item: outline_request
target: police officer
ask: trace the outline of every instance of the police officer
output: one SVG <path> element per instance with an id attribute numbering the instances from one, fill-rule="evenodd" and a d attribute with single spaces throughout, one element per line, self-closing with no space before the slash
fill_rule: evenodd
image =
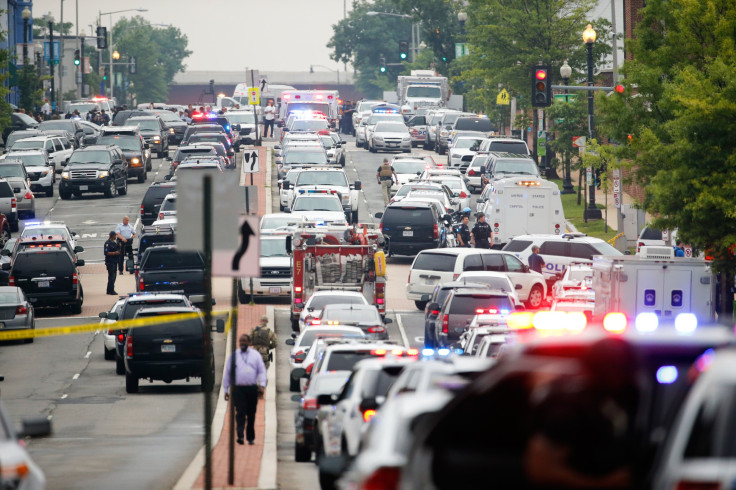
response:
<path id="1" fill-rule="evenodd" d="M 117 295 L 118 293 L 114 290 L 114 286 L 116 278 L 116 271 L 120 254 L 120 247 L 116 240 L 116 232 L 112 230 L 109 234 L 109 238 L 104 245 L 104 251 L 105 263 L 108 273 L 108 278 L 106 294 L 111 295 Z"/>
<path id="2" fill-rule="evenodd" d="M 485 213 L 480 213 L 476 216 L 478 218 L 471 232 L 471 240 L 475 248 L 482 248 L 487 249 L 491 248 L 491 239 L 492 233 L 490 225 L 485 220 Z"/>
<path id="3" fill-rule="evenodd" d="M 116 230 L 117 238 L 121 247 L 121 252 L 119 258 L 119 273 L 123 275 L 125 254 L 128 254 L 129 259 L 133 260 L 132 244 L 133 246 L 133 239 L 136 235 L 134 226 L 129 224 L 129 217 L 124 215 L 122 223 L 118 223 Z"/>
<path id="4" fill-rule="evenodd" d="M 458 241 L 459 246 L 461 247 L 470 248 L 471 237 L 470 230 L 468 226 L 469 220 L 469 216 L 463 216 L 461 223 L 457 228 L 456 233 Z"/>
<path id="5" fill-rule="evenodd" d="M 391 189 L 394 179 L 398 182 L 398 177 L 393 167 L 389 163 L 388 159 L 384 157 L 382 165 L 378 167 L 376 175 L 377 181 L 381 186 L 384 202 L 387 207 L 390 202 L 391 196 Z"/>

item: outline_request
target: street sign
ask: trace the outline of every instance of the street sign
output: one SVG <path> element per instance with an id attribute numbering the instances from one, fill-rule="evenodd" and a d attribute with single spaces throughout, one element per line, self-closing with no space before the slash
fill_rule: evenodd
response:
<path id="1" fill-rule="evenodd" d="M 90 63 L 90 59 L 87 55 L 82 58 L 83 65 L 82 63 L 84 74 L 88 74 L 92 73 L 92 68 Z"/>
<path id="2" fill-rule="evenodd" d="M 590 186 L 593 185 L 593 180 L 592 169 L 591 167 L 587 167 L 586 170 L 586 185 Z M 178 215 L 178 210 L 177 213 Z"/>
<path id="3" fill-rule="evenodd" d="M 261 78 L 260 73 L 258 69 L 249 69 L 247 70 L 246 71 L 246 78 L 245 83 L 254 86 L 260 82 Z"/>
<path id="4" fill-rule="evenodd" d="M 615 208 L 619 208 L 621 207 L 621 203 L 620 192 L 615 192 L 614 190 L 613 195 L 614 206 Z"/>
<path id="5" fill-rule="evenodd" d="M 204 250 L 204 218 L 203 214 L 204 198 L 203 192 L 204 176 L 208 175 L 211 179 L 211 233 L 213 250 L 232 250 L 238 239 L 238 220 L 241 207 L 234 204 L 242 201 L 242 192 L 239 187 L 239 182 L 225 173 L 200 169 L 188 171 L 177 172 L 176 188 L 178 195 L 188 197 L 177 200 L 177 214 L 187 219 L 180 219 L 177 224 L 176 237 L 177 247 L 182 250 Z"/>
<path id="6" fill-rule="evenodd" d="M 684 253 L 685 257 L 690 258 L 692 257 L 692 247 L 687 246 L 685 247 L 684 248 Z"/>
<path id="7" fill-rule="evenodd" d="M 662 240 L 667 241 L 670 239 L 669 230 L 662 230 Z"/>
<path id="8" fill-rule="evenodd" d="M 267 77 L 264 75 L 260 77 L 259 88 L 261 94 L 269 92 L 268 91 L 268 84 Z"/>
<path id="9" fill-rule="evenodd" d="M 574 101 L 577 97 L 578 94 L 556 94 L 552 97 L 554 97 L 555 101 L 564 102 L 569 102 Z"/>
<path id="10" fill-rule="evenodd" d="M 57 65 L 60 60 L 60 41 L 54 41 L 53 45 L 53 60 Z M 50 59 L 49 44 L 49 40 L 44 43 L 44 62 L 48 64 Z"/>
<path id="11" fill-rule="evenodd" d="M 469 55 L 469 48 L 467 44 L 465 43 L 455 43 L 455 58 L 459 58 L 466 55 Z"/>
<path id="12" fill-rule="evenodd" d="M 252 87 L 248 89 L 249 95 L 249 104 L 252 105 L 258 105 L 260 102 L 260 95 L 259 88 L 257 87 Z"/>
<path id="13" fill-rule="evenodd" d="M 586 146 L 587 137 L 583 136 L 574 136 L 573 135 L 572 140 L 573 147 L 577 147 L 581 148 Z"/>
<path id="14" fill-rule="evenodd" d="M 617 176 L 613 176 L 613 188 L 614 208 L 621 208 L 621 179 Z"/>
<path id="15" fill-rule="evenodd" d="M 259 224 L 260 217 L 256 216 L 241 216 L 238 222 L 236 243 L 235 249 L 225 250 L 214 250 L 212 256 L 212 275 L 220 277 L 260 277 L 260 267 L 259 263 L 260 253 Z"/>
<path id="16" fill-rule="evenodd" d="M 510 105 L 510 96 L 507 90 L 506 89 L 502 89 L 500 93 L 498 95 L 496 100 L 496 104 L 499 105 Z"/>
<path id="17" fill-rule="evenodd" d="M 259 152 L 257 148 L 249 149 L 245 148 L 243 155 L 243 159 L 242 168 L 243 173 L 255 173 L 259 172 Z"/>

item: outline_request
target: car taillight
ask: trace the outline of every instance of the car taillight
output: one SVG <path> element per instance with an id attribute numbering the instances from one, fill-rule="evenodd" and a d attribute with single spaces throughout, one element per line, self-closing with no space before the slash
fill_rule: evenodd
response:
<path id="1" fill-rule="evenodd" d="M 17 201 L 15 197 L 11 198 L 11 209 L 17 209 Z"/>
<path id="2" fill-rule="evenodd" d="M 13 275 L 9 276 L 9 286 L 15 286 L 15 283 Z"/>
<path id="3" fill-rule="evenodd" d="M 310 319 L 309 324 L 314 326 L 315 325 L 319 325 L 321 324 L 321 320 L 318 318 L 312 318 L 314 319 Z"/>
<path id="4" fill-rule="evenodd" d="M 456 280 L 458 279 L 456 278 L 458 278 L 460 274 L 458 273 L 454 273 L 453 276 L 453 281 Z"/>
<path id="5" fill-rule="evenodd" d="M 640 251 L 640 248 L 646 245 L 642 242 L 639 242 L 637 245 L 637 253 L 641 252 Z"/>
<path id="6" fill-rule="evenodd" d="M 363 411 L 363 418 L 364 422 L 369 422 L 376 414 L 376 410 L 370 409 Z"/>
<path id="7" fill-rule="evenodd" d="M 160 212 L 158 216 L 158 219 L 161 220 L 164 218 L 164 213 L 162 212 Z"/>
<path id="8" fill-rule="evenodd" d="M 434 239 L 438 239 L 439 237 L 439 228 L 437 224 L 434 224 L 433 227 L 433 237 Z"/>
<path id="9" fill-rule="evenodd" d="M 306 357 L 306 352 L 302 351 L 301 351 L 297 353 L 294 358 L 294 361 L 300 363 L 304 361 Z"/>
<path id="10" fill-rule="evenodd" d="M 462 198 L 466 198 L 468 197 L 466 193 L 463 191 L 462 190 L 459 197 Z"/>
<path id="11" fill-rule="evenodd" d="M 371 474 L 363 483 L 362 490 L 395 490 L 399 487 L 400 475 L 400 469 L 395 467 L 380 467 Z"/>
<path id="12" fill-rule="evenodd" d="M 450 315 L 446 314 L 443 316 L 442 323 L 442 332 L 446 334 L 448 333 L 449 327 L 449 316 Z"/>
<path id="13" fill-rule="evenodd" d="M 122 332 L 117 335 L 117 341 L 121 343 L 125 340 L 125 336 Z"/>
<path id="14" fill-rule="evenodd" d="M 24 306 L 17 306 L 16 311 L 16 315 L 25 314 L 27 313 L 27 308 Z"/>
<path id="15" fill-rule="evenodd" d="M 133 355 L 133 337 L 131 336 L 127 336 L 126 343 L 126 356 L 130 359 Z"/>
<path id="16" fill-rule="evenodd" d="M 676 490 L 718 490 L 722 487 L 719 482 L 713 482 L 691 481 L 681 481 L 677 483 Z"/>
<path id="17" fill-rule="evenodd" d="M 385 332 L 385 328 L 381 326 L 376 326 L 372 327 L 369 327 L 368 330 L 369 333 L 381 333 Z"/>
<path id="18" fill-rule="evenodd" d="M 305 410 L 317 410 L 319 407 L 316 398 L 306 398 L 308 399 L 303 399 L 302 405 L 302 409 Z"/>
<path id="19" fill-rule="evenodd" d="M 33 199 L 33 193 L 30 191 L 29 191 L 24 195 L 24 199 Z"/>
<path id="20" fill-rule="evenodd" d="M 380 222 L 379 225 L 379 230 L 381 230 L 382 232 L 383 228 L 383 222 Z"/>
<path id="21" fill-rule="evenodd" d="M 144 289 L 144 281 L 142 277 L 139 277 L 138 282 L 139 287 L 139 291 L 143 291 Z"/>
<path id="22" fill-rule="evenodd" d="M 144 206 L 145 205 L 141 204 L 141 208 L 140 212 L 142 216 L 144 213 Z"/>
<path id="23" fill-rule="evenodd" d="M 77 273 L 73 273 L 72 277 L 72 281 L 73 285 L 77 285 L 78 283 L 78 277 Z"/>
<path id="24" fill-rule="evenodd" d="M 470 169 L 467 171 L 467 175 L 472 176 L 476 175 L 474 170 L 473 169 Z"/>
<path id="25" fill-rule="evenodd" d="M 306 374 L 311 374 L 312 371 L 314 367 L 314 363 L 310 363 L 305 369 L 305 371 L 308 373 Z"/>

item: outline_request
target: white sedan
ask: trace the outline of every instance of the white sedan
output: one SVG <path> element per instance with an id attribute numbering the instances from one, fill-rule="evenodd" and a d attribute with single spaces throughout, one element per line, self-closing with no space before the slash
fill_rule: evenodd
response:
<path id="1" fill-rule="evenodd" d="M 470 206 L 471 198 L 471 194 L 467 187 L 463 178 L 451 177 L 431 177 L 428 182 L 437 182 L 446 185 L 451 191 L 455 200 L 458 201 L 458 206 L 461 210 Z"/>
<path id="2" fill-rule="evenodd" d="M 451 168 L 459 168 L 464 162 L 469 163 L 477 152 L 483 139 L 476 137 L 461 136 L 456 139 L 453 145 L 448 150 L 448 163 Z"/>
<path id="3" fill-rule="evenodd" d="M 311 190 L 299 190 L 293 201 L 291 208 L 289 211 L 293 216 L 302 216 L 308 220 L 337 224 L 347 224 L 345 213 L 340 199 L 337 195 L 325 190 Z"/>
<path id="4" fill-rule="evenodd" d="M 407 160 L 409 159 L 395 159 L 391 164 L 395 171 L 398 182 L 394 181 L 391 190 L 393 194 L 403 185 L 413 180 L 417 180 L 428 165 L 425 161 L 417 159 Z"/>

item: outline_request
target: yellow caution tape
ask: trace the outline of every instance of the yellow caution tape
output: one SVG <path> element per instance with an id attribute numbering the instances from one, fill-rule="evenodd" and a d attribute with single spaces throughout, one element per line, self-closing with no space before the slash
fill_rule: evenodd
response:
<path id="1" fill-rule="evenodd" d="M 0 330 L 0 341 L 15 340 L 21 340 L 33 338 L 67 335 L 71 335 L 112 329 L 116 330 L 136 328 L 158 324 L 177 322 L 201 316 L 205 316 L 203 312 L 194 312 L 190 313 L 185 313 L 166 315 L 145 317 L 127 320 L 122 320 L 111 323 L 102 323 L 98 322 L 72 326 L 58 327 L 49 327 L 37 329 L 16 329 L 4 331 Z M 232 309 L 212 311 L 213 318 L 227 316 L 226 333 L 230 329 L 235 308 L 230 308 Z"/>

